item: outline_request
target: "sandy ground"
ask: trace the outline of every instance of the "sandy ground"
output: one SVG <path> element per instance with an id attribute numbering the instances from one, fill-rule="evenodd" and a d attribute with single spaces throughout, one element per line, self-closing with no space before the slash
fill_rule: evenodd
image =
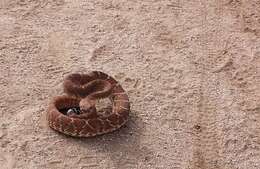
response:
<path id="1" fill-rule="evenodd" d="M 0 159 L 0 169 L 102 169 L 245 169 L 260 169 L 260 4 L 259 0 L 194 0 L 146 0 L 142 1 L 130 0 L 81 0 L 0 0 L 0 7 Z M 89 139 L 76 139 L 59 134 L 48 127 L 45 118 L 47 105 L 51 98 L 62 93 L 62 83 L 64 76 L 72 72 L 87 72 L 91 70 L 101 70 L 115 77 L 127 91 L 130 97 L 132 110 L 130 120 L 124 128 L 113 133 Z"/>

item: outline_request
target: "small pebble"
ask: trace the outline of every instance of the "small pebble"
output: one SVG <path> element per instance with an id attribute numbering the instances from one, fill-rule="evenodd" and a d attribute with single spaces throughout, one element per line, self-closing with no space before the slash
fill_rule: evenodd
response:
<path id="1" fill-rule="evenodd" d="M 5 134 L 3 130 L 0 130 L 0 140 Z"/>

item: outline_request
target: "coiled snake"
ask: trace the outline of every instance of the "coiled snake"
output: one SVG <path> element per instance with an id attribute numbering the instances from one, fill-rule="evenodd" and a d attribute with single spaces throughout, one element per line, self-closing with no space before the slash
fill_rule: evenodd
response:
<path id="1" fill-rule="evenodd" d="M 104 134 L 118 129 L 125 124 L 128 119 L 130 108 L 129 98 L 124 90 L 120 84 L 113 78 L 102 72 L 94 71 L 87 74 L 79 74 L 77 73 L 68 75 L 65 79 L 63 83 L 64 91 L 67 95 L 59 96 L 55 97 L 51 102 L 47 111 L 47 120 L 51 128 L 59 132 L 63 133 L 67 135 L 78 137 L 89 137 Z M 96 101 L 103 98 L 109 98 L 112 103 L 112 108 L 107 115 L 98 113 L 96 109 Z M 74 107 L 79 107 L 81 113 L 70 113 L 65 113 L 61 110 L 67 110 Z"/>

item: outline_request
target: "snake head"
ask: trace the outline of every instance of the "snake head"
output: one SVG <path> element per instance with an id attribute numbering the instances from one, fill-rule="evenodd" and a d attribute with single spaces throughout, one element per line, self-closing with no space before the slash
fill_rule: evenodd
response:
<path id="1" fill-rule="evenodd" d="M 95 105 L 95 100 L 90 99 L 86 98 L 84 99 L 82 99 L 79 104 L 80 108 L 82 114 L 87 114 L 91 115 L 92 114 L 96 114 L 97 112 Z"/>

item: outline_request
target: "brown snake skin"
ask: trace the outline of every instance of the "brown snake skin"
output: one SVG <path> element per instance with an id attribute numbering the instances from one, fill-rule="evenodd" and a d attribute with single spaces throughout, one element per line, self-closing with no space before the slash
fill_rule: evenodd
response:
<path id="1" fill-rule="evenodd" d="M 66 77 L 63 84 L 64 91 L 67 95 L 55 97 L 50 104 L 47 113 L 47 119 L 50 127 L 55 130 L 64 134 L 77 137 L 90 137 L 107 133 L 118 129 L 125 124 L 128 119 L 130 108 L 129 98 L 124 90 L 120 84 L 113 78 L 102 72 L 94 71 L 87 74 L 71 74 Z M 98 114 L 95 106 L 97 99 L 107 98 L 105 97 L 109 98 L 112 103 L 112 108 L 108 115 Z M 67 115 L 61 112 L 62 109 L 67 109 L 74 107 L 80 107 L 80 114 Z"/>

